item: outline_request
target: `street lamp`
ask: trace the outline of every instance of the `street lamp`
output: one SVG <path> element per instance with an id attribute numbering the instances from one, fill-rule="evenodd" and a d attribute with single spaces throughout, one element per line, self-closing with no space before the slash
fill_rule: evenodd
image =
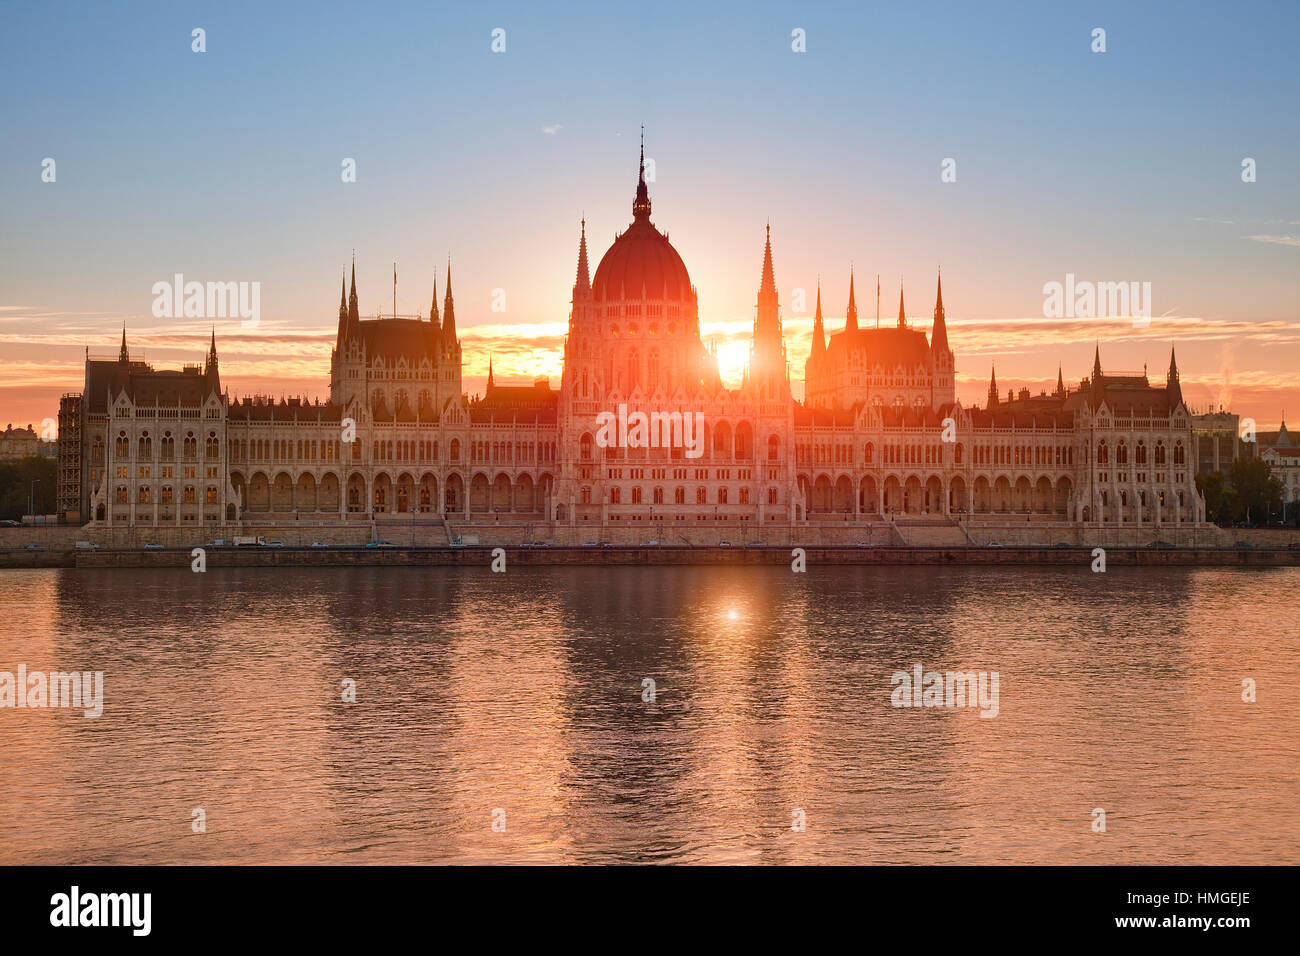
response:
<path id="1" fill-rule="evenodd" d="M 40 483 L 40 479 L 33 479 L 29 491 L 29 513 L 33 519 L 33 524 L 35 524 L 34 492 L 35 486 Z"/>

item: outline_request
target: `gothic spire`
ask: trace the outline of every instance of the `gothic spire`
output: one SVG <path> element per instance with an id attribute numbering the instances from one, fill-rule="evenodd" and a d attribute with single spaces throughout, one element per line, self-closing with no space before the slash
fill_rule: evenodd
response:
<path id="1" fill-rule="evenodd" d="M 217 349 L 215 341 L 215 327 L 213 327 L 211 335 L 210 348 L 208 355 L 207 362 L 209 370 L 216 371 L 218 364 L 218 360 Z"/>
<path id="2" fill-rule="evenodd" d="M 1066 392 L 1063 380 L 1063 367 L 1061 363 L 1058 363 L 1058 383 L 1056 389 L 1056 395 L 1063 398 Z"/>
<path id="3" fill-rule="evenodd" d="M 932 351 L 938 353 L 949 349 L 946 330 L 946 320 L 942 298 L 941 273 L 938 279 L 935 310 L 931 341 Z"/>
<path id="4" fill-rule="evenodd" d="M 347 274 L 345 269 L 341 279 L 341 290 L 336 341 L 337 348 L 341 349 L 347 333 L 347 326 L 349 313 L 346 296 L 347 288 Z"/>
<path id="5" fill-rule="evenodd" d="M 820 291 L 820 280 L 818 282 L 816 305 L 811 353 L 811 357 L 814 361 L 818 361 L 824 356 L 826 349 Z"/>
<path id="6" fill-rule="evenodd" d="M 898 319 L 898 328 L 906 328 L 906 322 L 904 306 L 903 286 L 900 279 L 900 305 Z"/>
<path id="7" fill-rule="evenodd" d="M 439 322 L 440 322 L 437 299 L 436 282 L 436 271 L 433 281 L 433 288 L 430 315 L 430 320 L 433 327 L 433 332 L 436 334 L 440 332 Z"/>
<path id="8" fill-rule="evenodd" d="M 489 359 L 489 373 L 487 381 L 487 388 L 491 390 L 494 386 L 493 359 L 490 352 Z"/>
<path id="9" fill-rule="evenodd" d="M 761 299 L 766 294 L 776 295 L 770 236 L 770 223 L 766 227 L 766 237 L 764 257 L 759 294 Z"/>
<path id="10" fill-rule="evenodd" d="M 587 247 L 585 236 L 585 216 L 581 221 L 581 230 L 576 279 L 573 294 L 574 300 L 588 297 L 591 292 Z"/>
<path id="11" fill-rule="evenodd" d="M 348 304 L 348 320 L 350 328 L 350 332 L 355 332 L 359 326 L 360 319 L 358 302 L 355 279 L 355 255 L 352 262 L 351 283 Z"/>
<path id="12" fill-rule="evenodd" d="M 854 278 L 852 269 L 851 267 L 850 288 L 846 317 L 846 332 L 853 333 L 858 332 L 857 309 L 855 301 Z"/>
<path id="13" fill-rule="evenodd" d="M 988 390 L 987 405 L 988 409 L 992 409 L 997 407 L 999 402 L 996 379 L 995 366 L 991 366 L 991 377 Z"/>
<path id="14" fill-rule="evenodd" d="M 1167 378 L 1167 395 L 1169 399 L 1171 410 L 1174 406 L 1182 401 L 1181 389 L 1174 348 L 1175 347 L 1171 346 L 1171 357 L 1170 366 Z"/>
<path id="15" fill-rule="evenodd" d="M 129 362 L 129 355 L 126 340 L 126 327 L 124 322 L 118 361 L 124 363 Z"/>
<path id="16" fill-rule="evenodd" d="M 455 349 L 457 342 L 457 336 L 455 323 L 451 276 L 450 271 L 450 258 L 447 267 L 447 277 L 443 311 L 443 324 L 442 329 L 445 347 L 449 349 Z"/>

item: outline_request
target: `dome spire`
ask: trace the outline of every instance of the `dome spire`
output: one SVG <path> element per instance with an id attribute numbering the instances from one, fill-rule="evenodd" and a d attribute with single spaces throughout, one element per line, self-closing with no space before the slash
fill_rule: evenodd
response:
<path id="1" fill-rule="evenodd" d="M 641 129 L 641 140 L 639 174 L 639 179 L 633 207 L 634 222 L 648 221 L 651 210 L 651 205 L 645 178 L 644 137 L 644 125 Z"/>

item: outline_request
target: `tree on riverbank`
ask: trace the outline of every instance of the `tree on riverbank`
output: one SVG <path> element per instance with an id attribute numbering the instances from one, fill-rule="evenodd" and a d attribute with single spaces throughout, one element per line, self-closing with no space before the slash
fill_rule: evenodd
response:
<path id="1" fill-rule="evenodd" d="M 1221 471 L 1196 476 L 1196 485 L 1205 498 L 1207 516 L 1219 525 L 1238 524 L 1246 522 L 1259 525 L 1283 521 L 1281 481 L 1272 475 L 1270 465 L 1260 458 L 1235 460 L 1226 475 Z"/>
<path id="2" fill-rule="evenodd" d="M 57 463 L 55 459 L 41 456 L 31 456 L 15 460 L 0 462 L 0 520 L 20 520 L 23 515 L 29 513 L 29 496 L 33 490 L 33 481 L 39 482 L 34 486 L 35 496 L 35 510 L 37 514 L 51 514 L 55 512 L 57 493 Z"/>

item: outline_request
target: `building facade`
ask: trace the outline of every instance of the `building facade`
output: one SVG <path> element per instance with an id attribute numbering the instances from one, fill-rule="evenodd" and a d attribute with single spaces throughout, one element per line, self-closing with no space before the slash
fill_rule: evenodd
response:
<path id="1" fill-rule="evenodd" d="M 327 402 L 256 396 L 233 402 L 221 388 L 215 335 L 205 363 L 165 372 L 130 359 L 125 333 L 117 362 L 87 360 L 84 391 L 68 398 L 67 470 L 80 475 L 79 513 L 99 524 L 215 525 L 312 519 L 354 523 L 408 515 L 412 522 L 522 520 L 551 527 L 647 528 L 646 536 L 672 540 L 675 529 L 923 518 L 944 523 L 986 516 L 1113 526 L 1204 522 L 1204 507 L 1194 485 L 1198 451 L 1173 356 L 1163 385 L 1142 375 L 1104 373 L 1098 349 L 1091 374 L 1069 389 L 1060 374 L 1054 392 L 1000 396 L 993 377 L 985 406 L 965 408 L 955 397 L 955 355 L 949 344 L 940 280 L 929 333 L 908 323 L 901 294 L 898 321 L 885 329 L 860 327 L 851 275 L 846 326 L 827 338 L 818 290 L 812 350 L 805 367 L 805 401 L 793 398 L 769 228 L 763 251 L 749 364 L 739 389 L 723 387 L 716 357 L 701 340 L 697 291 L 679 254 L 654 223 L 642 165 L 629 224 L 590 273 L 583 222 L 560 384 L 499 385 L 490 369 L 485 395 L 472 400 L 462 392 L 463 359 L 448 268 L 441 311 L 435 293 L 429 316 L 360 319 L 354 275 L 341 293 Z M 662 441 L 610 440 L 602 422 L 641 417 L 663 426 Z"/>

